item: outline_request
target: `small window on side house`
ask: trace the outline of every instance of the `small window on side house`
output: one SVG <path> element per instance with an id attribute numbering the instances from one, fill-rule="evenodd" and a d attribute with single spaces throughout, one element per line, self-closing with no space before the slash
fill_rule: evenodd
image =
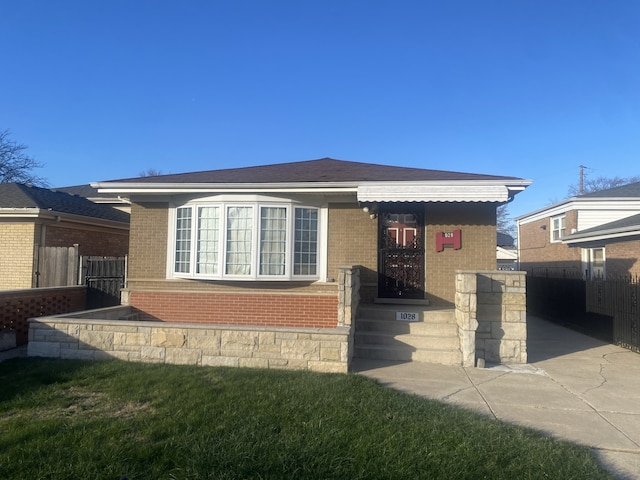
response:
<path id="1" fill-rule="evenodd" d="M 556 242 L 560 241 L 562 237 L 564 237 L 566 233 L 566 228 L 565 226 L 566 218 L 563 214 L 562 216 L 553 217 L 551 220 L 551 241 Z"/>
<path id="2" fill-rule="evenodd" d="M 605 248 L 590 248 L 588 254 L 588 276 L 592 279 L 605 279 Z"/>

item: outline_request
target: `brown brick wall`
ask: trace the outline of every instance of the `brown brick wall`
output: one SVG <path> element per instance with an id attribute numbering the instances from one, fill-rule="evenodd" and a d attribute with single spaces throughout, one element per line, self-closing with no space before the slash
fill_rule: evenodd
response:
<path id="1" fill-rule="evenodd" d="M 463 204 L 457 205 L 431 204 L 426 207 L 426 288 L 430 299 L 436 303 L 450 303 L 454 300 L 455 271 L 459 269 L 475 269 L 488 270 L 496 268 L 495 204 Z M 166 280 L 166 266 L 168 223 L 168 204 L 136 204 L 132 206 L 129 274 L 129 284 L 134 298 L 144 290 L 172 290 L 210 292 L 233 289 L 237 291 L 263 288 L 275 292 L 294 286 L 299 293 L 307 289 L 310 293 L 317 289 L 312 283 L 296 285 L 291 282 L 272 282 L 268 287 L 252 282 L 222 282 Z M 377 237 L 378 221 L 369 217 L 357 204 L 330 204 L 328 215 L 328 277 L 337 279 L 339 266 L 352 264 L 361 265 L 362 301 L 371 301 L 376 294 L 378 253 Z M 453 230 L 458 228 L 462 230 L 462 249 L 458 251 L 448 249 L 440 253 L 435 252 L 435 232 Z"/>
<path id="2" fill-rule="evenodd" d="M 455 299 L 455 270 L 496 270 L 496 205 L 481 203 L 441 204 L 434 203 L 426 205 L 425 214 L 425 222 L 426 226 L 425 243 L 426 270 L 425 274 L 427 298 L 434 304 L 452 303 Z M 450 232 L 457 229 L 461 229 L 461 249 L 446 248 L 441 252 L 436 252 L 436 232 Z"/>
<path id="3" fill-rule="evenodd" d="M 640 276 L 640 240 L 608 244 L 605 249 L 606 267 L 606 274 L 608 278 L 612 278 L 631 275 L 632 277 Z"/>
<path id="4" fill-rule="evenodd" d="M 78 244 L 80 255 L 119 256 L 124 256 L 128 254 L 129 242 L 129 232 L 121 230 L 96 227 L 87 227 L 79 225 L 61 223 L 45 226 L 46 231 L 45 238 L 45 246 L 58 247 L 68 247 Z"/>
<path id="5" fill-rule="evenodd" d="M 38 241 L 39 233 L 39 229 L 32 223 L 3 223 L 0 227 L 0 290 L 11 290 L 16 289 L 31 288 L 33 276 L 33 264 L 34 244 Z"/>
<path id="6" fill-rule="evenodd" d="M 378 221 L 369 217 L 357 204 L 329 204 L 329 210 L 328 229 L 329 233 L 328 244 L 328 277 L 338 279 L 338 268 L 343 265 L 361 265 L 360 279 L 363 284 L 377 283 L 377 243 Z"/>
<path id="7" fill-rule="evenodd" d="M 337 296 L 333 295 L 239 294 L 168 292 L 156 292 L 132 291 L 129 304 L 150 316 L 161 321 L 195 323 L 253 325 L 320 328 L 333 328 L 337 326 L 338 304 Z"/>
<path id="8" fill-rule="evenodd" d="M 555 276 L 568 274 L 573 275 L 581 275 L 581 248 L 572 248 L 559 242 L 551 242 L 551 235 L 552 226 L 550 217 L 520 225 L 519 239 L 520 265 L 521 270 L 536 274 L 543 273 Z M 577 227 L 577 211 L 571 211 L 566 214 L 565 226 L 567 234 Z"/>
<path id="9" fill-rule="evenodd" d="M 133 203 L 131 214 L 131 227 L 129 257 L 129 278 L 133 280 L 138 279 L 153 279 L 166 278 L 167 243 L 168 239 L 168 203 Z"/>

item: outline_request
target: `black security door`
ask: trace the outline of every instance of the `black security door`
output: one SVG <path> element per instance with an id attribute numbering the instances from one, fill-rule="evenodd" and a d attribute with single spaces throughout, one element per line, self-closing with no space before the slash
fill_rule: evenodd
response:
<path id="1" fill-rule="evenodd" d="M 425 297 L 424 286 L 425 254 L 424 247 L 424 222 L 422 209 L 413 205 L 400 204 L 382 208 L 379 212 L 379 268 L 378 295 L 382 298 L 397 298 L 420 299 Z"/>

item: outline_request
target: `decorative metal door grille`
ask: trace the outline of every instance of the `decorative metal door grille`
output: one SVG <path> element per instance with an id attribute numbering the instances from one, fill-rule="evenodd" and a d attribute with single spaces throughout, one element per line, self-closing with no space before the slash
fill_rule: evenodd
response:
<path id="1" fill-rule="evenodd" d="M 417 212 L 395 212 L 380 212 L 379 220 L 379 296 L 385 298 L 424 298 L 424 265 L 425 259 L 424 246 L 423 223 L 422 215 Z"/>

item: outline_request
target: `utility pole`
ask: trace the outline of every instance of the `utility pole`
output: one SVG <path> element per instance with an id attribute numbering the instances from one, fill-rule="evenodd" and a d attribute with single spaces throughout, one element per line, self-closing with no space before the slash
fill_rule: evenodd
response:
<path id="1" fill-rule="evenodd" d="M 588 168 L 583 165 L 579 165 L 579 195 L 582 195 L 584 192 L 584 168 Z"/>

